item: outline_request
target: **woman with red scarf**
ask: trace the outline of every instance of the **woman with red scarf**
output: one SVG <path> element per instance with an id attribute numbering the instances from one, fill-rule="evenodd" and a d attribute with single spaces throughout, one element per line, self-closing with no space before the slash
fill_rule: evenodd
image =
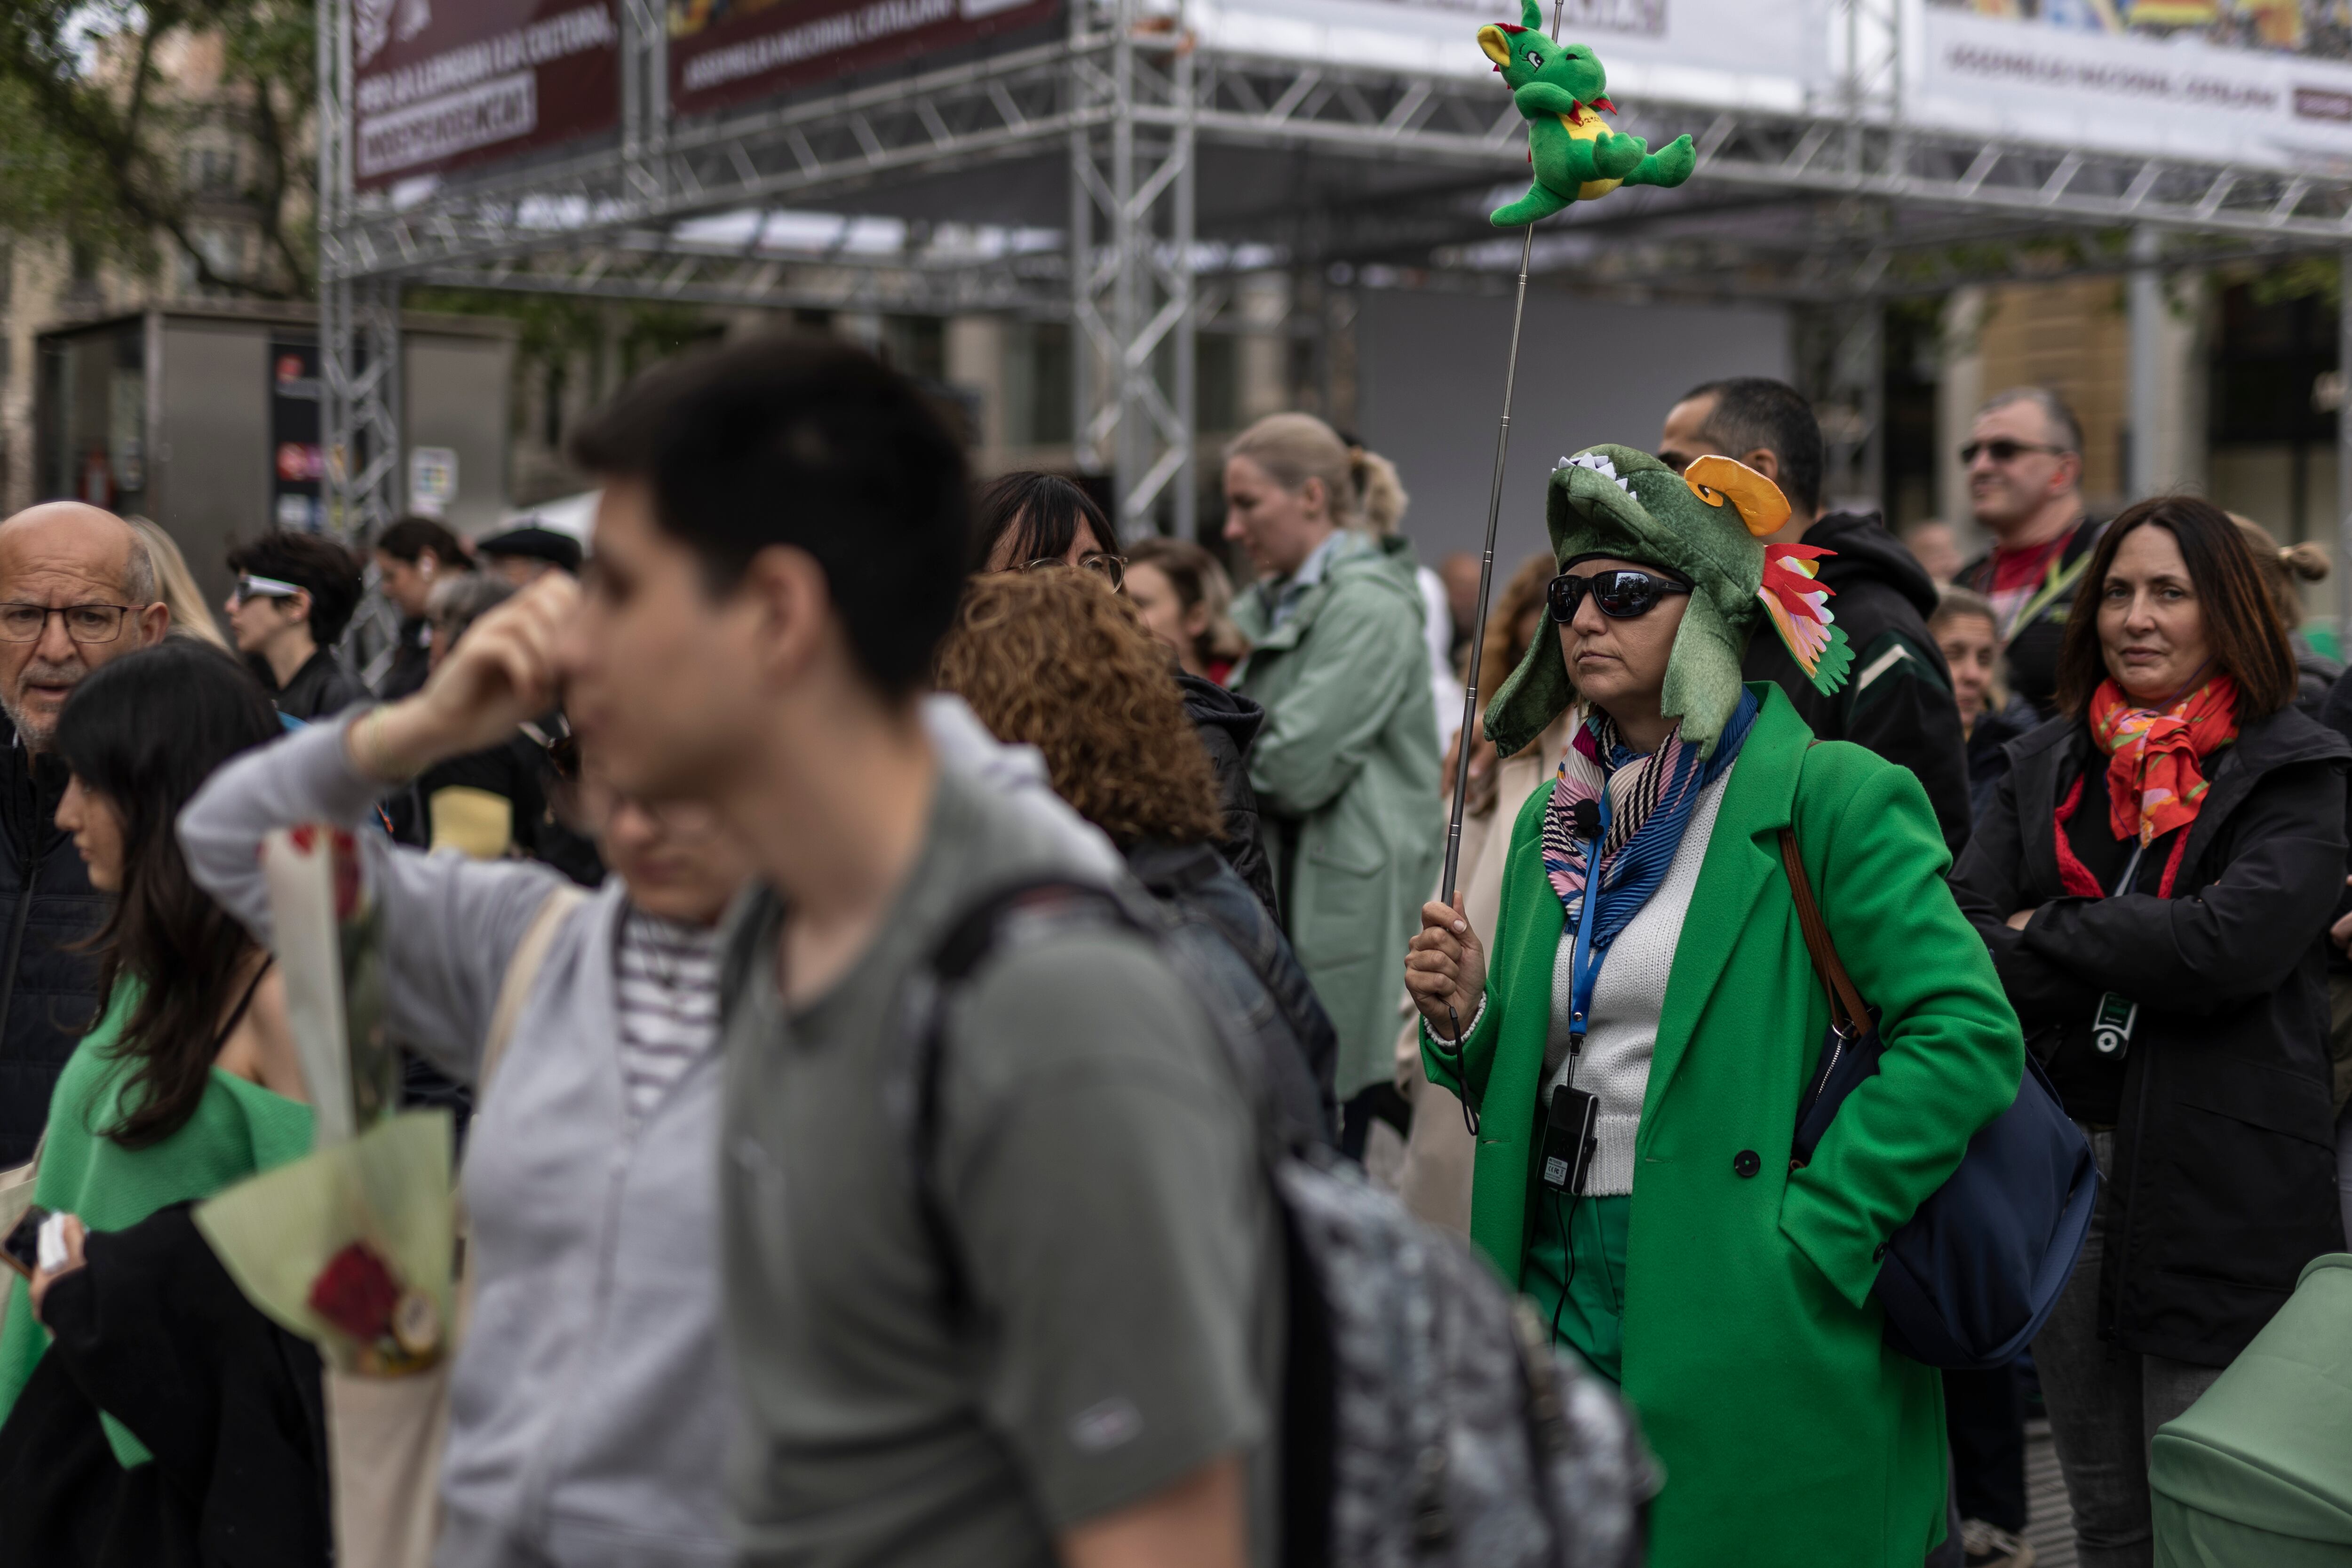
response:
<path id="1" fill-rule="evenodd" d="M 2225 513 L 2200 500 L 2174 497 L 2140 503 L 2110 524 L 2076 593 L 2059 666 L 2062 716 L 2010 743 L 2012 765 L 1951 877 L 1960 905 L 1985 937 L 2008 994 L 2069 1111 L 2088 1131 L 2107 1184 L 2073 1281 L 2034 1347 L 2084 1568 L 2145 1568 L 2152 1555 L 2146 1455 L 2154 1431 L 2192 1404 L 2286 1300 L 2305 1261 L 2343 1244 L 2335 1191 L 2323 937 L 2342 885 L 2346 842 L 2347 743 L 2293 710 L 2297 668 L 2250 551 Z"/>

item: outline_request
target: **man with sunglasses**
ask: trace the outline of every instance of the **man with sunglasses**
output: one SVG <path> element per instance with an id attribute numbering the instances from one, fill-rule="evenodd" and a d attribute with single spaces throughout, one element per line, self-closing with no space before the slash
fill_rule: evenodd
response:
<path id="1" fill-rule="evenodd" d="M 281 714 L 307 723 L 367 700 L 367 689 L 332 651 L 362 598 L 363 584 L 359 564 L 343 547 L 317 535 L 279 531 L 229 551 L 226 564 L 239 576 L 225 606 L 235 647 L 265 680 Z"/>
<path id="2" fill-rule="evenodd" d="M 2079 422 L 2065 403 L 2046 388 L 2028 386 L 2004 390 L 1979 408 L 1959 456 L 1966 468 L 1974 520 L 1994 538 L 1991 551 L 1963 567 L 1956 581 L 1992 600 L 2006 650 L 2010 685 L 2046 719 L 2055 713 L 2056 662 L 2074 592 L 2104 525 L 2086 515 L 2081 493 L 2083 437 Z"/>
<path id="3" fill-rule="evenodd" d="M 59 713 L 72 691 L 94 668 L 161 641 L 170 623 L 152 561 L 127 522 L 96 507 L 68 501 L 36 506 L 0 522 L 0 705 L 14 729 L 0 760 L 0 1168 L 20 1163 L 31 1154 L 44 1121 L 57 1075 L 97 1009 L 97 962 L 80 947 L 104 922 L 111 901 L 93 889 L 69 836 L 57 829 L 53 816 L 68 774 L 49 755 Z"/>
<path id="4" fill-rule="evenodd" d="M 1774 636 L 1751 638 L 1742 667 L 1744 679 L 1777 683 L 1818 738 L 1853 742 L 1914 773 L 1927 791 L 1947 844 L 1956 858 L 1967 838 L 1970 816 L 1964 738 L 1947 665 L 1925 619 L 1937 603 L 1937 587 L 1906 547 L 1888 532 L 1875 514 L 1820 510 L 1825 448 L 1812 408 L 1797 390 L 1775 379 L 1746 377 L 1702 384 L 1669 411 L 1657 456 L 1678 472 L 1702 455 L 1729 456 L 1773 479 L 1791 507 L 1790 520 L 1775 539 L 1802 542 L 1834 552 L 1821 561 L 1821 581 L 1835 595 L 1831 606 L 1854 650 L 1853 679 L 1833 696 L 1821 693 Z"/>

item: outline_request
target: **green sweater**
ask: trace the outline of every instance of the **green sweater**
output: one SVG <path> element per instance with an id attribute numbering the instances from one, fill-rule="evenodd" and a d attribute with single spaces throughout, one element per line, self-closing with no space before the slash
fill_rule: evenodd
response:
<path id="1" fill-rule="evenodd" d="M 52 1099 L 34 1201 L 53 1212 L 74 1214 L 91 1231 L 123 1230 L 172 1205 L 206 1197 L 252 1174 L 298 1159 L 311 1150 L 312 1122 L 310 1108 L 216 1068 L 194 1116 L 169 1138 L 143 1149 L 127 1150 L 102 1134 L 121 1118 L 121 1096 L 131 1067 L 110 1055 L 138 994 L 128 981 L 118 984 L 104 1016 L 78 1047 L 60 1074 Z M 27 1288 L 21 1277 L 12 1276 L 4 1321 L 0 1321 L 0 1423 L 5 1421 L 50 1341 L 32 1314 Z M 115 1455 L 126 1468 L 147 1461 L 150 1454 L 129 1431 L 108 1415 L 102 1421 Z"/>
<path id="2" fill-rule="evenodd" d="M 1778 688 L 1762 685 L 1760 713 L 1732 770 L 1673 960 L 1636 1138 L 1623 1290 L 1622 1385 L 1669 1477 L 1652 1516 L 1654 1568 L 1916 1567 L 1943 1530 L 1944 1433 L 1938 1373 L 1886 1348 L 1874 1289 L 1881 1245 L 1955 1169 L 1971 1135 L 2013 1100 L 2022 1069 L 2022 1036 L 1985 948 L 1944 885 L 1948 851 L 1924 791 L 1913 774 L 1847 742 L 1818 744 Z M 1563 914 L 1539 861 L 1549 783 L 1529 798 L 1514 827 L 1490 957 L 1487 1005 L 1465 1041 L 1468 1100 L 1479 1109 L 1472 1238 L 1515 1286 L 1522 1281 L 1529 1234 L 1538 1093 Z M 1837 949 L 1861 991 L 1884 1015 L 1882 1070 L 1853 1091 L 1806 1168 L 1789 1170 L 1797 1108 L 1828 1023 L 1828 1002 L 1810 963 L 1777 840 L 1791 826 Z M 1457 1087 L 1423 1032 L 1424 1060 L 1433 1082 Z"/>

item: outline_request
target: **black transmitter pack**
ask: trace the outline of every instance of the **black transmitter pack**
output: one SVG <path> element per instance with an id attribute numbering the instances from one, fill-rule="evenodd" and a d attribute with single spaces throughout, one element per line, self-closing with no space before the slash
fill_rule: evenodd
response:
<path id="1" fill-rule="evenodd" d="M 1546 1188 L 1564 1194 L 1576 1195 L 1583 1194 L 1591 1162 L 1597 1149 L 1597 1096 L 1565 1085 L 1555 1091 L 1549 1105 L 1543 1136 L 1538 1178 Z"/>

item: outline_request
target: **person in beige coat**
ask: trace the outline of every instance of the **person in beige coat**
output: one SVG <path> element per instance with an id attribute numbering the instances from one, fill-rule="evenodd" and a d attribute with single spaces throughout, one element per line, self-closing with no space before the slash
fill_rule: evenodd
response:
<path id="1" fill-rule="evenodd" d="M 1422 1063 L 1416 1010 L 1401 994 L 1398 1007 L 1403 1022 L 1395 1041 L 1395 1086 L 1413 1110 L 1396 1182 L 1399 1196 L 1417 1217 L 1467 1235 L 1475 1141 L 1459 1100 L 1448 1089 L 1429 1083 Z M 1472 930 L 1491 931 L 1497 914 L 1511 825 L 1527 800 L 1559 766 L 1571 731 L 1564 718 L 1546 730 L 1535 743 L 1497 764 L 1493 743 L 1478 736 L 1474 748 L 1458 863 L 1458 882 Z M 1556 569 L 1549 552 L 1529 557 L 1500 590 L 1487 619 L 1481 678 L 1491 688 L 1517 665 L 1545 624 L 1547 586 Z M 1449 752 L 1442 774 L 1449 810 L 1457 759 Z"/>

